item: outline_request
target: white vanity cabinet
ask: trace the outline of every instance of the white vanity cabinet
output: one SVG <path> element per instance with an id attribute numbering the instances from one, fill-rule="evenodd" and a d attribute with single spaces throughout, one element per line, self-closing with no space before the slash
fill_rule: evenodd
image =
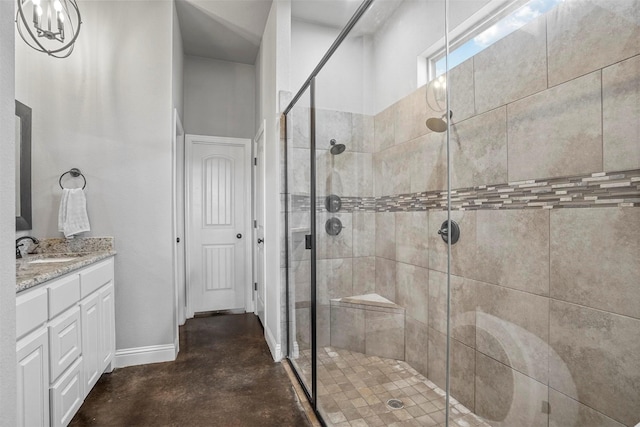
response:
<path id="1" fill-rule="evenodd" d="M 18 426 L 67 426 L 103 372 L 110 371 L 115 351 L 115 322 L 113 257 L 104 260 L 20 293 L 16 296 L 16 307 L 18 390 Z"/>

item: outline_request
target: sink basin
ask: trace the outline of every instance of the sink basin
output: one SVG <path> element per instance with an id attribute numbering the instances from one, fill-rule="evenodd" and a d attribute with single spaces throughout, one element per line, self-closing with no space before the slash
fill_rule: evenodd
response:
<path id="1" fill-rule="evenodd" d="M 44 258 L 31 261 L 27 262 L 30 264 L 34 264 L 53 263 L 61 263 L 75 260 L 78 258 L 70 257 L 59 257 L 57 258 Z"/>
<path id="2" fill-rule="evenodd" d="M 31 264 L 40 264 L 59 263 L 63 263 L 76 260 L 80 257 L 87 255 L 82 253 L 49 253 L 47 254 L 43 254 L 33 255 L 33 257 L 27 257 L 17 261 L 25 266 Z"/>

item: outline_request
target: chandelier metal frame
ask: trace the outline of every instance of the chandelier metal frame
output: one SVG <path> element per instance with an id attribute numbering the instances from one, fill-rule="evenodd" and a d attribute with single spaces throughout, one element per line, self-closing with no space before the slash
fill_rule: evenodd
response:
<path id="1" fill-rule="evenodd" d="M 56 58 L 66 58 L 72 53 L 77 39 L 80 32 L 80 28 L 82 23 L 81 16 L 76 0 L 54 0 L 57 4 L 55 10 L 57 25 L 57 30 L 52 30 L 50 9 L 48 10 L 47 23 L 47 28 L 43 28 L 40 23 L 42 12 L 39 2 L 43 0 L 17 0 L 17 11 L 15 20 L 18 32 L 25 43 L 35 50 Z M 64 44 L 63 46 L 49 49 L 41 43 L 40 38 L 48 40 L 54 40 Z M 28 3 L 32 3 L 33 13 L 33 19 L 31 23 L 26 19 L 24 8 Z M 72 35 L 65 44 L 65 23 Z M 74 28 L 74 20 L 71 16 L 72 12 L 75 16 L 78 28 Z M 53 2 L 49 6 L 53 6 Z"/>

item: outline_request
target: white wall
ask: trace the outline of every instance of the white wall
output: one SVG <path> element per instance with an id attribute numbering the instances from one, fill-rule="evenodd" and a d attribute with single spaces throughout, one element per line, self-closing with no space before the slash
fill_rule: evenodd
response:
<path id="1" fill-rule="evenodd" d="M 316 104 L 318 108 L 358 113 L 371 113 L 371 103 L 372 99 L 371 88 L 372 69 L 371 64 L 372 45 L 370 36 L 355 36 L 346 38 L 317 77 L 316 82 L 317 95 Z M 292 90 L 297 92 L 339 35 L 341 30 L 293 19 L 291 27 L 291 56 L 296 59 L 292 62 L 291 74 Z"/>
<path id="2" fill-rule="evenodd" d="M 58 176 L 72 167 L 80 167 L 87 179 L 86 193 L 92 230 L 87 236 L 114 236 L 116 248 L 116 343 L 118 349 L 173 344 L 173 295 L 171 215 L 172 55 L 172 30 L 158 31 L 172 28 L 172 1 L 93 1 L 80 3 L 84 24 L 75 50 L 68 59 L 54 59 L 30 49 L 20 42 L 16 44 L 16 97 L 33 108 L 33 175 L 34 235 L 41 237 L 61 236 L 56 227 L 59 197 Z"/>
<path id="3" fill-rule="evenodd" d="M 266 263 L 265 267 L 266 309 L 265 335 L 273 357 L 278 361 L 283 355 L 281 344 L 283 336 L 281 313 L 281 285 L 280 281 L 281 247 L 280 234 L 282 230 L 280 204 L 281 180 L 279 139 L 280 135 L 279 123 L 280 119 L 279 96 L 280 91 L 288 91 L 290 84 L 290 38 L 291 30 L 290 11 L 291 7 L 290 0 L 274 0 L 266 25 L 258 57 L 260 86 L 259 100 L 261 116 L 257 117 L 256 130 L 263 119 L 266 119 L 265 132 L 265 198 L 266 203 L 265 216 L 265 251 Z"/>
<path id="4" fill-rule="evenodd" d="M 444 2 L 435 1 L 405 0 L 383 26 L 374 36 L 374 58 L 373 69 L 375 73 L 374 82 L 375 87 L 374 114 L 379 112 L 417 89 L 417 57 L 444 36 L 445 26 L 445 15 Z M 449 27 L 450 31 L 480 8 L 490 0 L 451 0 L 449 13 Z"/>
<path id="5" fill-rule="evenodd" d="M 255 97 L 256 101 L 254 106 L 255 110 L 255 116 L 254 133 L 255 135 L 258 131 L 263 118 L 262 109 L 262 49 L 259 49 L 257 56 L 256 54 L 254 79 L 255 83 Z"/>
<path id="6" fill-rule="evenodd" d="M 377 113 L 417 89 L 417 56 L 439 39 L 444 36 L 444 2 L 405 0 L 381 29 L 376 34 L 374 38 L 374 46 L 375 94 L 374 109 Z"/>
<path id="7" fill-rule="evenodd" d="M 291 86 L 294 91 L 297 91 L 308 77 L 339 34 L 340 30 L 302 21 L 292 18 L 291 27 L 291 56 L 294 60 L 291 66 Z"/>
<path id="8" fill-rule="evenodd" d="M 14 3 L 2 0 L 0 4 L 0 415 L 0 426 L 12 427 L 16 425 L 16 385 L 15 332 L 15 249 L 14 245 L 15 233 L 15 150 L 14 141 L 15 137 L 14 68 L 14 24 L 13 19 Z"/>
<path id="9" fill-rule="evenodd" d="M 176 7 L 173 1 L 172 26 L 172 92 L 173 106 L 176 108 L 181 119 L 184 119 L 184 50 L 180 26 L 177 13 Z"/>
<path id="10" fill-rule="evenodd" d="M 192 134 L 244 138 L 253 138 L 255 134 L 255 66 L 186 55 L 185 64 L 184 84 L 185 90 L 185 107 L 184 124 L 186 133 Z"/>

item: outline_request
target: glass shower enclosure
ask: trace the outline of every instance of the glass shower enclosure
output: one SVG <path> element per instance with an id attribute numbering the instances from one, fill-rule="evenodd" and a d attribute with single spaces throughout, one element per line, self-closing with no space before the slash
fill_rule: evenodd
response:
<path id="1" fill-rule="evenodd" d="M 640 207 L 640 9 L 636 0 L 572 0 L 471 1 L 459 0 L 366 0 L 342 29 L 294 17 L 292 24 L 292 58 L 310 58 L 309 52 L 324 42 L 325 49 L 307 69 L 312 71 L 285 111 L 286 201 L 287 357 L 318 416 L 329 426 L 445 425 L 468 426 L 633 426 L 640 421 Z"/>

